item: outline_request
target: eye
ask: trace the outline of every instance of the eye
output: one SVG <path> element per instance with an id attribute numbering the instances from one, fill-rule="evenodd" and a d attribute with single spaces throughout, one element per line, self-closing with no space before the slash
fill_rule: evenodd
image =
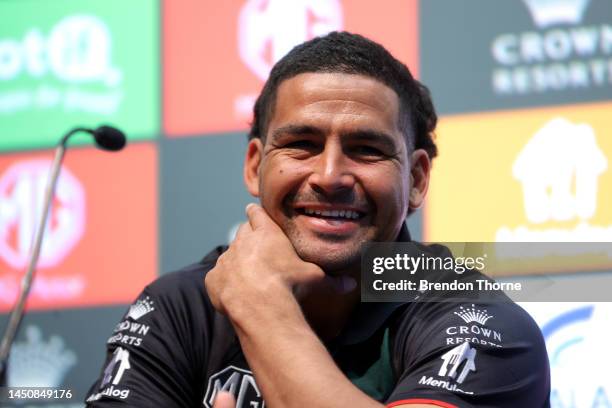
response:
<path id="1" fill-rule="evenodd" d="M 351 149 L 354 154 L 356 154 L 364 156 L 377 157 L 381 157 L 386 156 L 386 154 L 378 148 L 373 146 L 367 145 L 357 145 L 359 146 L 355 146 Z"/>
<path id="2" fill-rule="evenodd" d="M 286 148 L 293 149 L 297 149 L 310 150 L 316 148 L 316 146 L 314 142 L 307 140 L 298 140 L 287 143 L 283 146 Z"/>

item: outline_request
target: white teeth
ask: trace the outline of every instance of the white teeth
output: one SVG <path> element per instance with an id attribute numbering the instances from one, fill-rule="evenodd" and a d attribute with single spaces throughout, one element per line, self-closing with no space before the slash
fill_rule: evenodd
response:
<path id="1" fill-rule="evenodd" d="M 304 208 L 305 214 L 310 215 L 314 215 L 328 217 L 341 218 L 352 219 L 356 219 L 360 217 L 358 212 L 350 210 L 319 210 Z"/>

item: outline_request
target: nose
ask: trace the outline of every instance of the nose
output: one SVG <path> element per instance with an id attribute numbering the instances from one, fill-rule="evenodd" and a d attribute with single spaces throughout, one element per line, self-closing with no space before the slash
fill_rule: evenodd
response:
<path id="1" fill-rule="evenodd" d="M 335 143 L 327 143 L 324 148 L 318 156 L 312 172 L 309 178 L 309 182 L 313 190 L 321 192 L 329 195 L 352 190 L 355 184 L 355 178 L 350 168 L 350 165 L 340 145 Z"/>

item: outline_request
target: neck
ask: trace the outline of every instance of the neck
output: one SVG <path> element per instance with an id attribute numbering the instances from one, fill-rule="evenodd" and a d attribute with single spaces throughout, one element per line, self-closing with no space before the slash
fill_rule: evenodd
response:
<path id="1" fill-rule="evenodd" d="M 328 287 L 316 289 L 311 292 L 300 301 L 303 313 L 315 333 L 325 342 L 329 341 L 338 336 L 347 323 L 353 311 L 360 301 L 360 291 L 359 270 L 356 274 L 354 271 L 344 271 L 334 274 L 338 276 L 342 275 L 351 276 L 357 280 L 358 286 L 352 291 L 345 294 L 340 294 Z"/>

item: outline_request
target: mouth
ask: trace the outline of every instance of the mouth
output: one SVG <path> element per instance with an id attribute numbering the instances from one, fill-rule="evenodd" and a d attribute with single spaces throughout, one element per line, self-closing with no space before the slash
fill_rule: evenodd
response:
<path id="1" fill-rule="evenodd" d="M 297 213 L 307 216 L 333 220 L 357 220 L 365 217 L 365 212 L 357 210 L 349 209 L 336 209 L 332 208 L 328 209 L 315 208 L 311 207 L 303 207 L 295 209 Z"/>
<path id="2" fill-rule="evenodd" d="M 348 235 L 356 231 L 363 224 L 363 220 L 367 217 L 367 211 L 353 207 L 337 206 L 305 205 L 294 207 L 295 212 L 298 216 L 298 220 L 302 220 L 307 227 L 315 232 L 323 234 L 342 235 Z"/>

